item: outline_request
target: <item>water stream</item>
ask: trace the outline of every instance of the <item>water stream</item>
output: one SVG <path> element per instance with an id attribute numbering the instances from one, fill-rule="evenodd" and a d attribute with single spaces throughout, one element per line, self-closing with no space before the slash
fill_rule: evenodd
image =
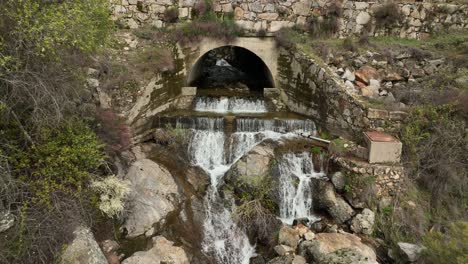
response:
<path id="1" fill-rule="evenodd" d="M 318 179 L 326 177 L 325 173 L 322 165 L 320 172 L 315 172 L 312 158 L 310 153 L 306 152 L 300 153 L 288 153 L 283 156 L 279 165 L 280 177 L 280 218 L 284 223 L 291 224 L 294 219 L 307 217 L 309 221 L 314 222 L 319 219 L 313 212 L 313 191 L 311 183 L 311 179 L 316 178 Z"/>
<path id="2" fill-rule="evenodd" d="M 266 113 L 267 109 L 264 100 L 260 98 L 252 98 L 230 97 L 198 97 L 195 102 L 195 111 L 203 112 L 226 113 Z"/>
<path id="3" fill-rule="evenodd" d="M 188 150 L 192 163 L 199 166 L 209 174 L 211 181 L 211 185 L 205 197 L 204 239 L 202 244 L 204 251 L 214 257 L 217 263 L 236 264 L 248 264 L 251 257 L 255 256 L 255 246 L 251 245 L 247 236 L 231 217 L 234 204 L 220 197 L 218 188 L 222 183 L 224 175 L 234 163 L 256 145 L 268 138 L 276 140 L 286 137 L 297 137 L 297 132 L 308 131 L 315 131 L 315 124 L 309 120 L 282 120 L 276 119 L 270 120 L 251 118 L 236 118 L 236 129 L 234 133 L 225 134 L 223 127 L 223 118 L 202 118 L 198 117 L 189 122 L 185 117 L 178 126 L 191 129 L 191 137 Z M 312 204 L 310 184 L 310 178 L 323 176 L 325 174 L 313 172 L 310 155 L 289 153 L 284 156 L 280 165 L 281 212 L 279 217 L 287 224 L 297 217 L 314 217 L 311 210 Z M 203 98 L 197 101 L 195 109 L 200 111 L 233 112 L 264 111 L 264 100 L 247 101 L 241 98 L 211 99 Z M 298 180 L 298 184 L 294 183 Z"/>

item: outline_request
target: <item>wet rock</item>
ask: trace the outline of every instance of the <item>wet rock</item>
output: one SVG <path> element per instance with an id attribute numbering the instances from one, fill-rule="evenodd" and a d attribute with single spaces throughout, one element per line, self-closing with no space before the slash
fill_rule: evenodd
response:
<path id="1" fill-rule="evenodd" d="M 284 245 L 278 245 L 274 247 L 275 252 L 280 256 L 283 256 L 292 254 L 295 250 L 292 248 L 288 246 Z"/>
<path id="2" fill-rule="evenodd" d="M 6 211 L 1 211 L 0 214 L 0 233 L 5 231 L 9 229 L 14 225 L 15 219 L 14 215 Z"/>
<path id="3" fill-rule="evenodd" d="M 325 223 L 322 221 L 319 221 L 315 222 L 310 226 L 312 231 L 316 233 L 322 232 L 323 231 L 325 227 Z"/>
<path id="4" fill-rule="evenodd" d="M 309 219 L 304 217 L 305 218 L 297 218 L 293 220 L 293 224 L 292 224 L 293 226 L 300 225 L 307 225 L 307 224 L 309 221 Z"/>
<path id="5" fill-rule="evenodd" d="M 145 264 L 162 263 L 185 264 L 190 264 L 186 253 L 183 248 L 174 246 L 172 242 L 161 236 L 153 237 L 153 244 L 151 249 L 147 251 L 140 251 L 135 253 L 130 257 L 124 260 L 121 264 Z"/>
<path id="6" fill-rule="evenodd" d="M 348 220 L 354 215 L 354 211 L 351 207 L 341 196 L 336 194 L 333 184 L 327 181 L 318 180 L 314 185 L 314 201 L 317 201 L 317 206 L 321 209 L 325 209 L 333 218 L 333 219 L 339 223 L 343 223 Z"/>
<path id="7" fill-rule="evenodd" d="M 160 225 L 164 224 L 165 220 L 169 213 L 175 211 L 177 206 L 182 198 L 182 194 L 178 192 L 178 188 L 171 173 L 164 167 L 148 159 L 142 159 L 135 162 L 131 167 L 125 178 L 131 182 L 131 186 L 132 192 L 129 199 L 130 203 L 129 213 L 126 218 L 123 226 L 128 232 L 128 237 L 135 237 L 143 234 L 155 225 Z"/>
<path id="8" fill-rule="evenodd" d="M 398 245 L 399 249 L 403 254 L 407 261 L 411 262 L 415 262 L 420 258 L 422 250 L 424 249 L 424 247 L 414 244 L 402 242 L 398 242 Z"/>
<path id="9" fill-rule="evenodd" d="M 375 214 L 369 209 L 365 208 L 361 213 L 355 216 L 351 223 L 351 230 L 356 233 L 360 233 L 368 235 L 372 235 L 375 218 Z"/>
<path id="10" fill-rule="evenodd" d="M 230 185 L 234 187 L 235 191 L 240 193 L 248 191 L 251 185 L 253 187 L 266 177 L 270 177 L 270 164 L 274 158 L 274 151 L 272 146 L 267 143 L 263 143 L 256 146 L 233 165 L 230 170 L 226 173 L 225 180 L 226 185 Z"/>
<path id="11" fill-rule="evenodd" d="M 74 240 L 67 246 L 64 252 L 61 257 L 61 263 L 64 264 L 76 263 L 97 264 L 107 264 L 108 262 L 106 258 L 100 248 L 98 244 L 95 240 L 93 235 L 89 228 L 81 226 L 80 225 L 73 233 L 75 236 Z"/>
<path id="12" fill-rule="evenodd" d="M 306 258 L 308 262 L 314 262 L 322 263 L 321 260 L 328 260 L 327 255 L 344 249 L 351 250 L 358 253 L 360 258 L 366 259 L 372 264 L 376 263 L 376 256 L 374 250 L 361 242 L 361 240 L 358 236 L 346 233 L 320 233 L 316 235 L 315 240 L 302 242 L 299 247 L 299 253 Z M 355 263 L 353 261 L 344 263 Z M 325 262 L 329 264 L 334 262 Z"/>
<path id="13" fill-rule="evenodd" d="M 296 248 L 299 242 L 300 236 L 299 230 L 297 230 L 288 226 L 283 226 L 280 230 L 279 232 L 278 243 L 284 245 L 286 245 L 293 248 L 294 249 Z"/>

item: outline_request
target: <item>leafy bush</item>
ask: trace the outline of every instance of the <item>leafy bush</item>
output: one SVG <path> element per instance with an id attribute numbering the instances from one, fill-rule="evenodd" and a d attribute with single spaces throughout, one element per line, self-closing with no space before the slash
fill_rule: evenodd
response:
<path id="1" fill-rule="evenodd" d="M 11 155 L 11 163 L 14 165 L 15 171 L 21 181 L 28 185 L 33 195 L 33 202 L 41 204 L 51 205 L 51 197 L 56 192 L 62 192 L 73 196 L 83 191 L 90 179 L 90 173 L 95 172 L 104 161 L 105 156 L 102 150 L 103 146 L 99 142 L 94 132 L 82 122 L 76 122 L 69 124 L 64 124 L 56 129 L 43 129 L 38 137 L 36 144 L 30 146 L 23 151 L 19 150 Z"/>
<path id="2" fill-rule="evenodd" d="M 111 175 L 101 180 L 96 180 L 91 183 L 91 188 L 99 194 L 99 209 L 105 214 L 109 217 L 117 216 L 123 212 L 124 206 L 124 200 L 129 193 L 130 193 L 129 182 L 121 180 L 115 176 Z"/>
<path id="3" fill-rule="evenodd" d="M 424 238 L 424 246 L 427 248 L 423 252 L 424 263 L 431 263 L 435 264 L 438 263 L 455 264 L 468 263 L 468 222 L 464 221 L 452 223 L 445 234 L 438 231 L 428 233 Z"/>
<path id="4" fill-rule="evenodd" d="M 10 0 L 6 0 L 6 3 L 2 7 L 2 19 L 13 25 L 2 25 L 11 30 L 10 35 L 17 46 L 27 50 L 35 55 L 57 59 L 59 59 L 59 52 L 63 50 L 74 49 L 84 52 L 90 52 L 94 51 L 100 47 L 107 36 L 112 27 L 112 23 L 110 19 L 108 1 L 102 0 L 95 1 L 91 0 L 59 1 L 54 2 L 38 0 L 26 0 L 22 1 Z"/>
<path id="5" fill-rule="evenodd" d="M 0 101 L 6 105 L 8 115 L 25 128 L 23 134 L 29 134 L 30 130 L 39 130 L 43 126 L 54 126 L 62 122 L 65 117 L 79 114 L 77 105 L 82 105 L 84 98 L 82 72 L 80 68 L 88 60 L 90 55 L 108 43 L 110 33 L 113 27 L 108 8 L 108 1 L 104 0 L 49 1 L 37 0 L 4 0 L 0 6 L 0 52 Z"/>
<path id="6" fill-rule="evenodd" d="M 377 28 L 391 29 L 391 27 L 399 23 L 403 20 L 403 15 L 399 8 L 398 4 L 392 2 L 388 2 L 377 7 L 374 11 L 373 15 L 375 19 Z"/>

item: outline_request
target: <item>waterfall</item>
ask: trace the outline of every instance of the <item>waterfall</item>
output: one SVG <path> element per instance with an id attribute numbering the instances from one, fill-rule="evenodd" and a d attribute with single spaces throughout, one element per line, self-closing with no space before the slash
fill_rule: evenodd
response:
<path id="1" fill-rule="evenodd" d="M 313 134 L 315 133 L 316 129 L 314 122 L 310 120 L 288 119 L 270 119 L 248 118 L 236 118 L 236 131 L 244 131 L 248 132 L 259 131 L 271 131 L 283 133 L 293 132 L 297 133 L 301 132 L 305 132 Z"/>
<path id="2" fill-rule="evenodd" d="M 321 172 L 315 172 L 311 154 L 306 152 L 301 153 L 290 153 L 284 154 L 279 165 L 280 176 L 279 180 L 280 184 L 279 188 L 280 202 L 280 219 L 285 223 L 292 224 L 293 219 L 307 217 L 312 223 L 319 219 L 313 213 L 313 205 L 311 179 L 314 178 L 322 178 L 326 176 L 321 165 Z"/>
<path id="3" fill-rule="evenodd" d="M 192 129 L 192 133 L 188 151 L 191 159 L 194 164 L 199 166 L 209 173 L 211 180 L 211 185 L 205 197 L 205 206 L 206 216 L 204 222 L 204 240 L 202 244 L 204 251 L 214 256 L 218 263 L 237 264 L 248 264 L 250 259 L 255 253 L 255 248 L 250 243 L 247 236 L 241 228 L 239 228 L 231 217 L 231 208 L 225 206 L 229 201 L 224 200 L 219 196 L 218 189 L 224 175 L 235 162 L 239 159 L 257 144 L 268 138 L 277 140 L 284 137 L 294 137 L 294 134 L 283 134 L 268 130 L 257 132 L 235 132 L 228 136 L 222 132 L 222 124 L 214 119 L 212 121 L 206 120 L 196 123 L 205 127 L 209 127 L 212 129 Z"/>
<path id="4" fill-rule="evenodd" d="M 192 137 L 189 146 L 189 152 L 193 163 L 199 166 L 209 173 L 211 180 L 211 185 L 205 197 L 205 210 L 206 214 L 204 222 L 204 236 L 203 247 L 204 251 L 214 256 L 218 263 L 237 264 L 248 264 L 250 259 L 255 254 L 255 248 L 251 245 L 247 236 L 242 229 L 238 227 L 232 218 L 230 208 L 225 207 L 226 202 L 218 195 L 218 187 L 224 175 L 233 163 L 249 150 L 257 143 L 259 138 L 253 133 L 233 133 L 227 139 L 225 134 L 214 129 L 208 130 L 195 129 L 192 133 Z M 225 151 L 226 147 L 229 151 Z"/>
<path id="5" fill-rule="evenodd" d="M 233 164 L 256 145 L 266 139 L 280 140 L 282 138 L 296 137 L 298 132 L 306 132 L 314 135 L 316 130 L 314 122 L 310 120 L 289 119 L 274 119 L 270 120 L 255 118 L 236 118 L 234 133 L 224 132 L 224 118 L 194 117 L 180 117 L 176 119 L 168 117 L 159 120 L 159 126 L 169 121 L 177 127 L 191 130 L 188 151 L 192 163 L 199 166 L 210 175 L 211 184 L 204 199 L 205 217 L 203 225 L 204 229 L 204 236 L 202 244 L 203 250 L 216 259 L 216 263 L 237 264 L 248 264 L 250 260 L 255 254 L 255 246 L 251 244 L 245 232 L 236 224 L 231 215 L 235 204 L 231 201 L 220 197 L 218 188 L 222 185 L 224 175 Z M 284 156 L 280 167 L 281 173 L 280 185 L 281 192 L 281 219 L 288 221 L 298 216 L 314 217 L 311 211 L 312 206 L 310 183 L 310 177 L 319 177 L 320 174 L 313 174 L 312 164 L 307 165 L 307 158 L 289 154 Z M 213 98 L 204 97 L 196 99 L 195 110 L 204 112 L 231 113 L 259 113 L 267 111 L 263 100 L 259 99 L 227 98 Z M 293 181 L 299 179 L 297 187 Z M 312 162 L 309 155 L 308 162 Z"/>
<path id="6" fill-rule="evenodd" d="M 267 111 L 264 100 L 260 98 L 252 98 L 230 97 L 197 97 L 195 103 L 195 111 L 204 112 L 227 113 L 266 113 Z"/>

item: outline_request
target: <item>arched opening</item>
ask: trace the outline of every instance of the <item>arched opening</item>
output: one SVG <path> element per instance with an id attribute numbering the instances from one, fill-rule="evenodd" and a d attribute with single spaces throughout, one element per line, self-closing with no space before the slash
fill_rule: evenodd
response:
<path id="1" fill-rule="evenodd" d="M 275 87 L 273 78 L 271 73 L 267 66 L 261 58 L 249 50 L 238 46 L 223 46 L 209 51 L 199 58 L 192 68 L 188 78 L 187 84 L 190 86 L 195 86 L 199 89 L 224 89 L 247 90 L 255 92 L 262 92 L 264 88 L 270 88 Z"/>

